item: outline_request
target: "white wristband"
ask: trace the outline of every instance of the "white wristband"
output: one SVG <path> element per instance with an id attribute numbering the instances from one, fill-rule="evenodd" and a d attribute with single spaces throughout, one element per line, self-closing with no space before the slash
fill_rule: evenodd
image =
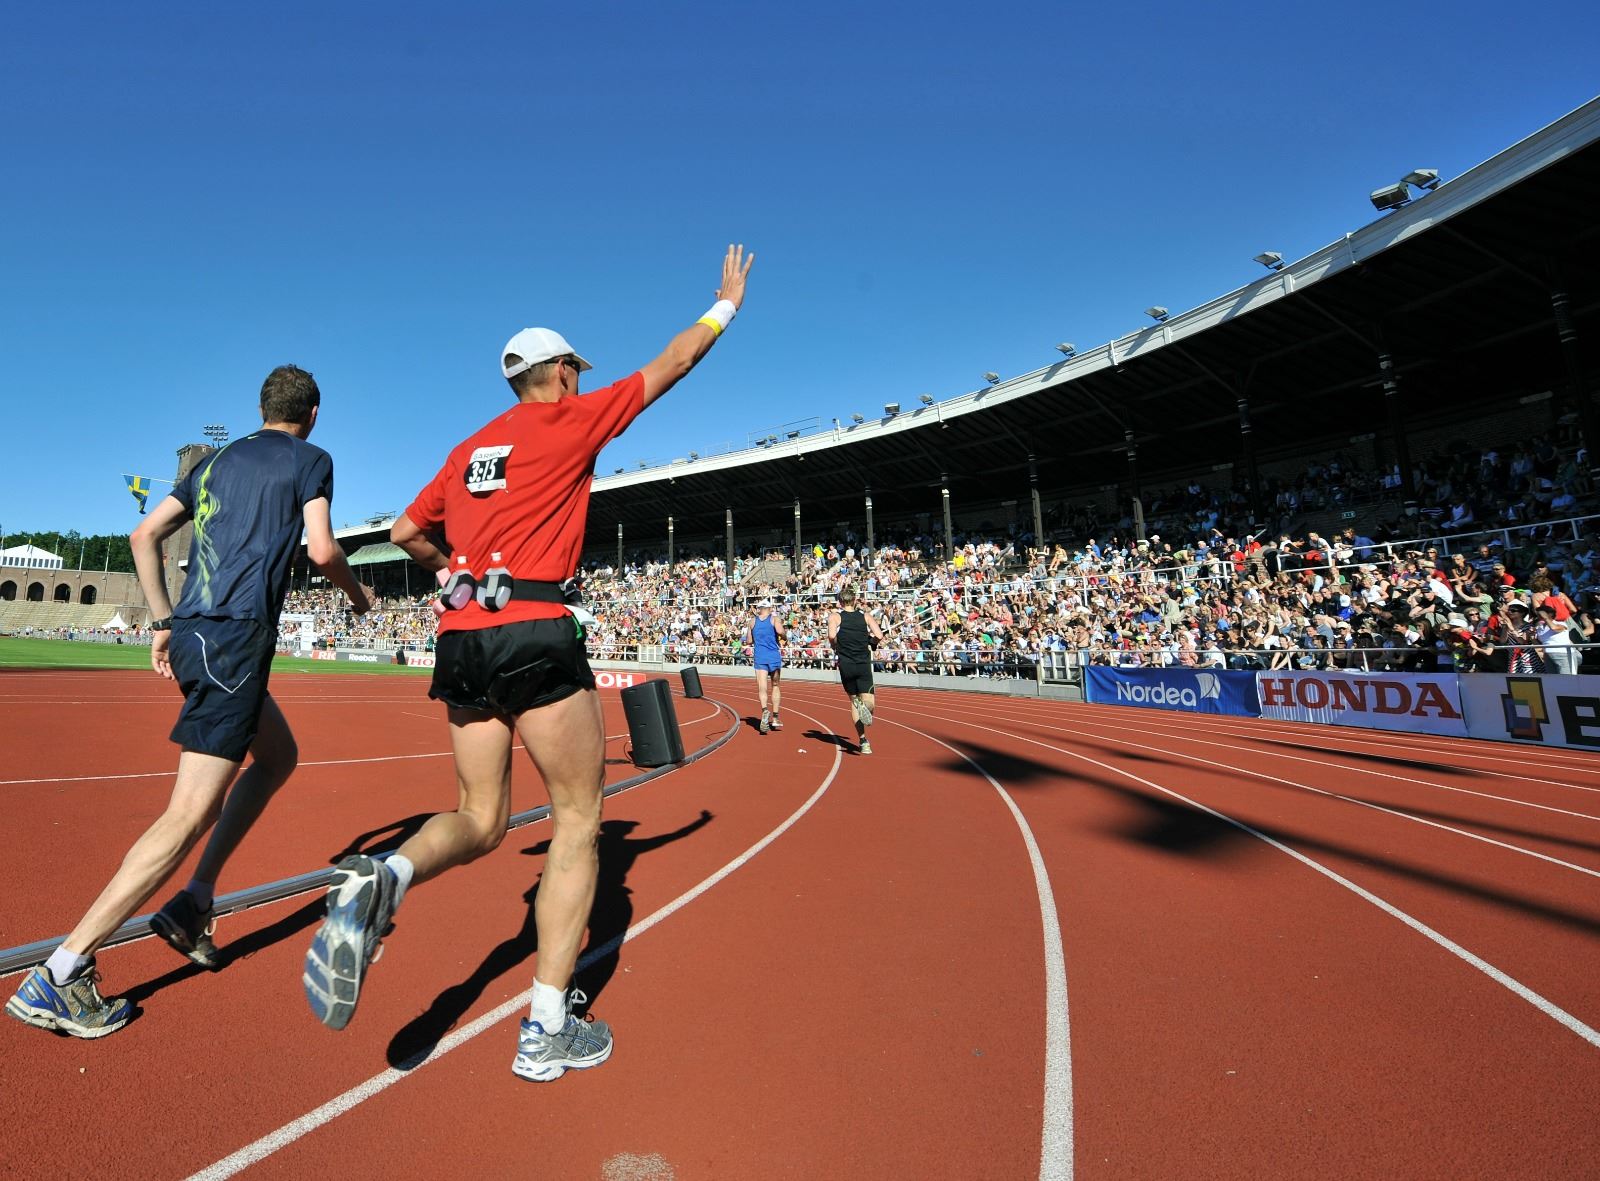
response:
<path id="1" fill-rule="evenodd" d="M 696 322 L 705 324 L 712 329 L 716 336 L 720 336 L 733 319 L 737 313 L 737 308 L 732 302 L 726 299 L 720 299 Z"/>

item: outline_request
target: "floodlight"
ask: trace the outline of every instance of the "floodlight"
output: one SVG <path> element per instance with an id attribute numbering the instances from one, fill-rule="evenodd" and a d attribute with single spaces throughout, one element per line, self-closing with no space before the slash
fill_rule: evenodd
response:
<path id="1" fill-rule="evenodd" d="M 1281 270 L 1284 264 L 1281 253 L 1273 251 L 1267 251 L 1253 256 L 1254 261 L 1272 271 Z"/>
<path id="2" fill-rule="evenodd" d="M 791 440 L 796 439 L 800 436 L 800 431 L 796 430 L 786 432 L 786 437 Z"/>
<path id="3" fill-rule="evenodd" d="M 1402 178 L 1401 184 L 1414 186 L 1425 191 L 1431 191 L 1436 188 L 1440 182 L 1438 169 L 1415 169 Z"/>
<path id="4" fill-rule="evenodd" d="M 220 448 L 227 442 L 229 432 L 224 424 L 206 424 L 202 429 L 202 433 L 209 439 L 214 447 Z"/>
<path id="5" fill-rule="evenodd" d="M 1370 199 L 1374 207 L 1382 213 L 1408 205 L 1412 198 L 1405 183 L 1400 182 L 1395 184 L 1382 187 L 1371 192 Z"/>
<path id="6" fill-rule="evenodd" d="M 648 462 L 643 460 L 638 461 L 638 467 L 642 470 L 648 468 Z"/>
<path id="7" fill-rule="evenodd" d="M 863 415 L 859 413 L 856 413 L 851 416 L 853 423 L 858 425 L 863 423 L 865 419 Z"/>
<path id="8" fill-rule="evenodd" d="M 985 380 L 991 384 L 997 384 L 1000 380 L 999 375 L 995 372 L 986 372 L 984 375 Z"/>
<path id="9" fill-rule="evenodd" d="M 694 451 L 690 451 L 688 457 L 690 461 L 695 461 L 699 459 L 699 454 Z"/>
<path id="10" fill-rule="evenodd" d="M 884 409 L 886 416 L 891 417 L 895 416 L 901 411 L 899 402 L 885 403 Z"/>
<path id="11" fill-rule="evenodd" d="M 1163 323 L 1168 319 L 1169 313 L 1167 308 L 1159 306 L 1153 306 L 1145 310 L 1145 314 L 1151 317 L 1159 323 Z"/>
<path id="12" fill-rule="evenodd" d="M 930 394 L 924 393 L 918 397 L 923 406 L 931 406 L 934 402 L 934 397 Z"/>
<path id="13" fill-rule="evenodd" d="M 1061 352 L 1065 357 L 1070 358 L 1074 356 L 1076 349 L 1075 344 L 1069 343 L 1061 343 L 1056 346 L 1057 351 Z"/>
<path id="14" fill-rule="evenodd" d="M 619 467 L 614 470 L 614 474 L 622 474 L 626 469 Z"/>

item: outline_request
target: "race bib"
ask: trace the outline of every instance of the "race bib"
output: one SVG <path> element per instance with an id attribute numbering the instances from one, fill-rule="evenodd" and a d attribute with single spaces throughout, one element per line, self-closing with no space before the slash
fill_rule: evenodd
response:
<path id="1" fill-rule="evenodd" d="M 508 458 L 514 447 L 510 445 L 477 448 L 473 453 L 464 471 L 465 486 L 472 495 L 484 495 L 507 487 L 506 473 Z"/>

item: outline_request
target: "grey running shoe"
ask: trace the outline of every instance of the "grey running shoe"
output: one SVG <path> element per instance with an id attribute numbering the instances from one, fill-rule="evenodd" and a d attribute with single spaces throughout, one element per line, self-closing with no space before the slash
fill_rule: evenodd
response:
<path id="1" fill-rule="evenodd" d="M 873 753 L 870 741 L 862 740 L 859 746 L 859 753 L 862 755 L 870 755 Z"/>
<path id="2" fill-rule="evenodd" d="M 351 855 L 339 862 L 327 898 L 327 917 L 316 934 L 306 955 L 302 980 L 308 1002 L 316 1018 L 330 1029 L 344 1029 L 354 1014 L 366 970 L 378 957 L 381 939 L 390 927 L 397 881 L 392 870 L 384 862 L 362 855 Z"/>
<path id="3" fill-rule="evenodd" d="M 79 1038 L 94 1039 L 114 1033 L 131 1019 L 134 1007 L 124 998 L 105 999 L 99 992 L 97 985 L 100 978 L 91 961 L 83 973 L 65 985 L 56 985 L 43 965 L 32 970 L 4 1007 L 8 1014 L 28 1024 L 50 1030 L 58 1030 Z"/>
<path id="4" fill-rule="evenodd" d="M 759 732 L 762 734 L 768 734 L 770 727 L 770 711 L 764 710 L 763 709 L 759 725 Z"/>
<path id="5" fill-rule="evenodd" d="M 775 732 L 783 729 L 782 724 L 777 714 L 773 713 L 770 720 L 770 730 Z"/>
<path id="6" fill-rule="evenodd" d="M 221 968 L 221 962 L 218 951 L 211 937 L 215 928 L 215 915 L 211 908 L 201 910 L 192 895 L 185 891 L 180 891 L 150 919 L 151 930 L 179 952 L 195 963 L 213 972 Z"/>
<path id="7" fill-rule="evenodd" d="M 513 1073 L 529 1081 L 541 1082 L 557 1080 L 568 1069 L 585 1069 L 601 1064 L 609 1058 L 613 1047 L 613 1034 L 604 1022 L 578 1019 L 568 1009 L 560 1032 L 548 1034 L 539 1022 L 529 1019 L 521 1021 L 517 1053 L 513 1063 Z M 581 991 L 574 990 L 570 995 L 572 1003 L 583 1004 L 588 999 Z"/>

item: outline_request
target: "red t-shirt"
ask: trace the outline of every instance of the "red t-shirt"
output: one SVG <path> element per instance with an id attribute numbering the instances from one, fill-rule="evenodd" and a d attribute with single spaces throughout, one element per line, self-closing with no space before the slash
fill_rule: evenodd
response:
<path id="1" fill-rule="evenodd" d="M 557 583 L 575 574 L 581 557 L 595 459 L 606 444 L 622 433 L 643 408 L 644 378 L 639 372 L 613 385 L 581 396 L 568 395 L 552 403 L 518 403 L 454 448 L 438 473 L 407 509 L 405 515 L 423 532 L 443 532 L 452 551 L 450 569 L 458 569 L 460 557 L 477 579 L 493 566 L 507 568 L 516 579 Z M 499 612 L 488 612 L 474 602 L 439 619 L 438 631 L 471 630 L 526 620 L 558 618 L 569 613 L 563 604 L 514 600 Z"/>

